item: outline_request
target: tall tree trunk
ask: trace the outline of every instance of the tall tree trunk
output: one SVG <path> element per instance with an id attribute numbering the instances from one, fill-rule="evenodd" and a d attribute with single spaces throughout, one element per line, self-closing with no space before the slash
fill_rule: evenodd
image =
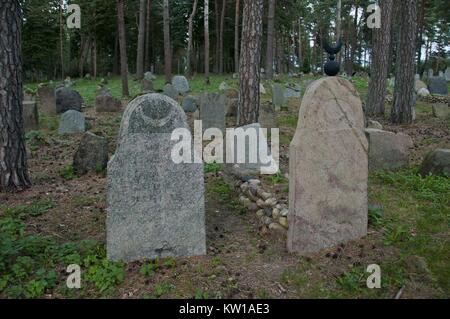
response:
<path id="1" fill-rule="evenodd" d="M 31 182 L 28 174 L 27 163 L 27 159 L 24 135 L 23 119 L 22 115 L 23 111 L 22 72 L 21 41 L 22 14 L 20 5 L 18 0 L 0 1 L 0 27 L 2 34 L 0 37 L 0 49 L 2 53 L 0 56 L 0 192 L 18 191 L 31 187 Z"/>
<path id="2" fill-rule="evenodd" d="M 399 23 L 399 38 L 397 52 L 395 85 L 393 106 L 391 112 L 391 119 L 392 123 L 401 124 L 411 124 L 413 119 L 412 112 L 415 100 L 414 82 L 415 66 L 415 60 L 417 13 L 416 0 L 405 0 L 398 4 L 402 9 L 402 14 Z"/>
<path id="3" fill-rule="evenodd" d="M 94 78 L 94 80 L 97 76 L 97 41 L 95 35 L 92 39 L 91 56 L 91 73 Z"/>
<path id="4" fill-rule="evenodd" d="M 119 37 L 120 55 L 121 72 L 122 86 L 122 94 L 125 98 L 129 96 L 128 80 L 128 67 L 126 47 L 125 21 L 124 16 L 124 4 L 123 0 L 117 0 L 118 22 Z"/>
<path id="5" fill-rule="evenodd" d="M 223 2 L 221 14 L 220 26 L 219 43 L 219 73 L 222 75 L 224 72 L 224 28 L 225 24 L 226 4 L 226 0 L 223 0 Z"/>
<path id="6" fill-rule="evenodd" d="M 302 20 L 300 17 L 298 20 L 298 42 L 299 48 L 298 55 L 299 61 L 300 71 L 302 70 L 303 60 L 303 47 L 302 32 L 302 28 L 301 26 Z"/>
<path id="7" fill-rule="evenodd" d="M 215 17 L 214 22 L 215 20 L 215 42 L 214 59 L 214 63 L 213 72 L 216 74 L 220 73 L 219 72 L 219 55 L 220 41 L 219 37 L 220 29 L 220 25 L 219 0 L 215 0 L 214 3 L 214 7 Z"/>
<path id="8" fill-rule="evenodd" d="M 205 68 L 204 72 L 205 82 L 208 86 L 210 82 L 209 77 L 209 66 L 210 60 L 209 62 L 210 57 L 209 52 L 210 54 L 210 49 L 209 28 L 209 0 L 205 0 L 204 7 L 204 32 L 205 52 L 204 56 L 205 64 L 204 68 Z"/>
<path id="9" fill-rule="evenodd" d="M 63 0 L 61 0 L 59 6 L 60 12 L 59 16 L 60 20 L 60 53 L 61 73 L 61 80 L 64 80 L 64 73 L 65 75 L 64 68 L 64 45 L 63 47 L 64 40 L 64 36 L 63 17 L 63 8 L 64 4 Z"/>
<path id="10" fill-rule="evenodd" d="M 150 47 L 151 41 L 151 0 L 147 0 L 146 21 L 146 31 L 145 38 L 146 36 L 145 43 L 145 56 L 144 60 L 145 70 L 149 71 L 151 66 L 151 45 Z"/>
<path id="11" fill-rule="evenodd" d="M 118 75 L 120 72 L 120 54 L 119 35 L 119 30 L 117 26 L 116 31 L 114 48 L 113 67 L 113 72 L 111 72 L 115 75 Z"/>
<path id="12" fill-rule="evenodd" d="M 193 21 L 197 11 L 198 1 L 199 0 L 194 0 L 194 2 L 192 12 L 189 18 L 188 24 L 189 24 L 188 35 L 188 39 L 187 60 L 187 74 L 188 78 L 192 78 L 192 65 L 193 45 Z"/>
<path id="13" fill-rule="evenodd" d="M 88 42 L 83 34 L 81 34 L 81 45 L 80 50 L 79 69 L 79 77 L 82 78 L 84 77 L 84 67 L 85 55 L 86 47 Z"/>
<path id="14" fill-rule="evenodd" d="M 260 72 L 262 27 L 264 0 L 244 0 L 243 25 L 241 44 L 240 75 L 240 88 L 238 110 L 238 125 L 244 125 L 257 123 L 259 118 L 260 96 Z"/>
<path id="15" fill-rule="evenodd" d="M 169 4 L 169 0 L 164 0 L 163 10 L 164 30 L 164 44 L 165 66 L 165 79 L 166 83 L 170 83 L 171 82 L 172 70 L 172 55 L 171 48 L 170 29 L 170 25 Z"/>
<path id="16" fill-rule="evenodd" d="M 380 0 L 380 7 L 382 14 L 381 29 L 373 29 L 373 52 L 368 97 L 366 111 L 368 115 L 377 116 L 384 116 L 385 112 L 385 107 L 386 89 L 391 53 L 391 32 L 393 16 L 393 0 Z"/>
<path id="17" fill-rule="evenodd" d="M 144 60 L 145 46 L 145 42 L 146 8 L 146 0 L 140 0 L 139 12 L 139 16 L 138 39 L 137 52 L 136 71 L 136 75 L 137 79 L 143 79 L 144 75 Z"/>
<path id="18" fill-rule="evenodd" d="M 239 35 L 240 15 L 240 0 L 236 0 L 235 17 L 235 26 L 234 45 L 234 56 L 235 72 L 237 73 L 239 70 Z"/>
<path id="19" fill-rule="evenodd" d="M 276 0 L 269 0 L 268 17 L 267 41 L 266 64 L 266 76 L 268 79 L 272 79 L 274 74 L 273 70 L 274 50 L 274 34 L 275 18 L 275 14 Z"/>

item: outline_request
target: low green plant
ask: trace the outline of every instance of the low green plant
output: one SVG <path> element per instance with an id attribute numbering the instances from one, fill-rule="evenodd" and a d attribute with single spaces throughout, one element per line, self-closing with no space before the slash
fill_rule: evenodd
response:
<path id="1" fill-rule="evenodd" d="M 154 276 L 159 267 L 158 261 L 154 261 L 145 264 L 140 268 L 139 273 L 142 275 L 146 277 L 150 277 Z"/>
<path id="2" fill-rule="evenodd" d="M 216 163 L 206 163 L 204 166 L 204 172 L 205 174 L 212 173 L 216 173 L 220 172 L 221 168 L 221 165 Z"/>
<path id="3" fill-rule="evenodd" d="M 64 179 L 70 181 L 68 180 L 72 180 L 76 178 L 76 173 L 75 175 L 74 169 L 72 165 L 68 165 L 62 170 L 61 170 L 59 175 Z"/>
<path id="4" fill-rule="evenodd" d="M 158 283 L 160 284 L 156 284 L 154 288 L 154 296 L 157 298 L 159 298 L 166 294 L 170 292 L 174 287 L 172 284 L 166 283 Z"/>

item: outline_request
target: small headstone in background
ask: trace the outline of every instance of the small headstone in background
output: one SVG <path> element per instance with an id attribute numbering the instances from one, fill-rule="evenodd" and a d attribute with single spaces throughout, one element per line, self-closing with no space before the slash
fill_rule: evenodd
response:
<path id="1" fill-rule="evenodd" d="M 123 117 L 116 152 L 108 164 L 107 189 L 107 254 L 109 260 L 127 262 L 172 257 L 186 257 L 206 254 L 204 179 L 203 164 L 175 164 L 171 157 L 174 146 L 177 142 L 172 140 L 172 132 L 179 127 L 188 129 L 185 113 L 175 101 L 161 94 L 148 94 L 137 98 L 128 105 Z"/>
<path id="2" fill-rule="evenodd" d="M 285 99 L 296 98 L 300 98 L 301 96 L 301 86 L 299 85 L 291 85 L 285 88 L 284 95 Z"/>
<path id="3" fill-rule="evenodd" d="M 369 167 L 370 171 L 387 170 L 398 170 L 408 165 L 409 159 L 410 151 L 414 144 L 410 136 L 402 133 L 397 134 L 390 132 L 377 129 L 365 129 L 366 135 L 369 142 Z"/>
<path id="4" fill-rule="evenodd" d="M 60 135 L 67 134 L 71 134 L 84 133 L 86 129 L 86 123 L 84 114 L 80 112 L 73 110 L 69 110 L 61 115 L 59 126 L 59 130 L 58 131 Z"/>
<path id="5" fill-rule="evenodd" d="M 151 82 L 152 81 L 156 80 L 156 76 L 151 72 L 145 72 L 144 77 L 144 79 Z"/>
<path id="6" fill-rule="evenodd" d="M 450 119 L 450 108 L 448 105 L 441 103 L 435 103 L 437 104 L 433 104 L 432 107 L 434 117 L 438 118 L 443 120 Z"/>
<path id="7" fill-rule="evenodd" d="M 418 90 L 417 95 L 420 97 L 426 97 L 430 96 L 430 93 L 428 89 L 426 88 L 420 88 L 422 89 Z"/>
<path id="8" fill-rule="evenodd" d="M 37 94 L 38 108 L 43 114 L 53 116 L 51 115 L 56 115 L 56 107 L 55 92 L 54 88 L 47 86 L 40 86 L 37 90 Z"/>
<path id="9" fill-rule="evenodd" d="M 369 120 L 368 123 L 367 128 L 373 129 L 377 129 L 382 130 L 383 128 L 382 124 L 377 121 Z"/>
<path id="10" fill-rule="evenodd" d="M 420 81 L 421 79 L 420 74 L 415 74 L 415 81 Z"/>
<path id="11" fill-rule="evenodd" d="M 87 80 L 91 80 L 91 76 L 88 72 L 85 76 L 86 81 Z"/>
<path id="12" fill-rule="evenodd" d="M 238 73 L 234 73 L 233 75 L 233 79 L 239 79 L 239 74 Z"/>
<path id="13" fill-rule="evenodd" d="M 429 153 L 425 158 L 420 168 L 419 173 L 424 177 L 430 174 L 437 175 L 441 175 L 450 177 L 450 149 L 438 149 Z"/>
<path id="14" fill-rule="evenodd" d="M 262 128 L 266 128 L 268 133 L 269 133 L 272 128 L 278 128 L 276 115 L 272 105 L 268 104 L 264 104 L 260 106 L 259 118 L 259 122 Z"/>
<path id="15" fill-rule="evenodd" d="M 99 93 L 96 98 L 95 102 L 95 106 L 96 112 L 103 113 L 112 112 L 110 113 L 118 112 L 122 109 L 122 105 L 121 101 L 113 97 L 108 90 L 104 87 Z"/>
<path id="16" fill-rule="evenodd" d="M 197 103 L 197 99 L 192 96 L 187 96 L 183 99 L 182 104 L 183 110 L 187 113 L 192 113 L 196 112 L 198 108 Z"/>
<path id="17" fill-rule="evenodd" d="M 149 93 L 154 92 L 154 88 L 153 83 L 151 80 L 147 80 L 145 77 L 141 82 L 141 86 L 142 92 L 147 93 Z"/>
<path id="18" fill-rule="evenodd" d="M 285 106 L 286 103 L 285 98 L 284 90 L 283 86 L 277 83 L 275 83 L 272 87 L 272 102 L 276 111 L 282 110 L 280 109 Z"/>
<path id="19" fill-rule="evenodd" d="M 445 77 L 447 82 L 450 82 L 450 67 L 447 67 L 446 71 L 445 72 Z"/>
<path id="20" fill-rule="evenodd" d="M 443 77 L 433 77 L 428 79 L 428 89 L 431 94 L 446 95 L 448 95 L 448 87 L 446 79 Z"/>
<path id="21" fill-rule="evenodd" d="M 86 132 L 83 136 L 81 140 L 78 148 L 74 156 L 73 161 L 73 166 L 75 173 L 79 176 L 83 175 L 89 172 L 96 172 L 103 171 L 107 167 L 108 159 L 108 143 L 106 138 L 96 135 L 90 132 Z"/>
<path id="22" fill-rule="evenodd" d="M 257 140 L 257 144 L 251 144 L 249 140 L 246 137 L 244 144 L 245 148 L 245 155 L 244 163 L 238 163 L 238 150 L 243 151 L 244 149 L 238 148 L 238 147 L 243 145 L 238 145 L 238 138 L 235 137 L 234 143 L 226 143 L 226 154 L 235 154 L 232 163 L 227 168 L 233 175 L 241 177 L 244 176 L 258 176 L 261 174 L 276 174 L 279 170 L 278 164 L 274 160 L 269 151 L 268 142 L 265 135 L 260 135 L 261 124 L 256 123 L 236 128 L 241 129 L 245 132 L 248 130 L 253 130 L 256 134 Z M 256 158 L 256 161 L 252 161 L 251 151 Z M 266 155 L 270 158 L 261 158 L 260 154 Z"/>
<path id="23" fill-rule="evenodd" d="M 230 87 L 226 82 L 222 82 L 219 86 L 219 91 L 224 92 L 222 91 L 226 91 L 230 89 Z"/>
<path id="24" fill-rule="evenodd" d="M 178 75 L 179 76 L 174 76 L 172 80 L 172 84 L 177 91 L 182 94 L 184 94 L 190 91 L 190 89 L 188 81 L 186 78 L 186 77 Z"/>
<path id="25" fill-rule="evenodd" d="M 26 132 L 33 130 L 38 130 L 39 128 L 39 117 L 38 113 L 37 104 L 35 101 L 23 101 L 23 115 L 24 127 Z"/>
<path id="26" fill-rule="evenodd" d="M 35 99 L 33 95 L 31 94 L 29 94 L 25 92 L 23 94 L 23 101 L 28 101 L 26 102 L 35 101 Z"/>
<path id="27" fill-rule="evenodd" d="M 443 71 L 439 71 L 438 76 L 439 77 L 445 78 L 445 75 Z"/>
<path id="28" fill-rule="evenodd" d="M 73 83 L 70 76 L 68 76 L 63 82 L 63 86 L 64 86 L 68 88 L 72 87 L 73 85 Z"/>
<path id="29" fill-rule="evenodd" d="M 173 100 L 177 100 L 179 93 L 172 84 L 167 84 L 164 86 L 163 93 L 163 94 L 173 99 Z"/>
<path id="30" fill-rule="evenodd" d="M 225 96 L 220 94 L 214 93 L 205 93 L 200 96 L 200 118 L 202 121 L 203 128 L 203 132 L 210 128 L 216 128 L 221 130 L 225 135 L 226 106 L 226 100 Z"/>
<path id="31" fill-rule="evenodd" d="M 433 69 L 429 69 L 427 74 L 427 78 L 429 79 L 433 77 L 434 77 L 434 70 Z"/>
<path id="32" fill-rule="evenodd" d="M 420 80 L 416 80 L 415 83 L 415 91 L 418 92 L 420 92 L 418 91 L 424 88 L 425 88 L 426 90 L 427 86 L 424 82 Z"/>
<path id="33" fill-rule="evenodd" d="M 349 81 L 341 77 L 325 77 L 316 81 L 308 87 L 300 108 L 299 121 L 294 138 L 290 146 L 289 167 L 289 212 L 288 251 L 302 253 L 315 252 L 366 236 L 368 224 L 368 144 L 364 132 L 364 117 L 361 100 L 357 92 Z"/>
<path id="34" fill-rule="evenodd" d="M 237 98 L 227 98 L 226 101 L 226 116 L 229 117 L 233 117 L 237 116 L 237 114 L 239 99 Z"/>
<path id="35" fill-rule="evenodd" d="M 260 93 L 264 95 L 268 93 L 267 92 L 263 84 L 261 82 L 260 85 Z"/>
<path id="36" fill-rule="evenodd" d="M 59 114 L 63 113 L 69 110 L 74 110 L 80 112 L 82 108 L 83 100 L 80 94 L 76 91 L 68 87 L 60 87 L 55 90 L 56 112 Z"/>

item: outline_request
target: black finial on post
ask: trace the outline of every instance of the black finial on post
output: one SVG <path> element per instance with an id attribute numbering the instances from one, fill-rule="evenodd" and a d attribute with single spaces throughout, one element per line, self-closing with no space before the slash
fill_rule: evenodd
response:
<path id="1" fill-rule="evenodd" d="M 324 67 L 325 74 L 329 76 L 336 76 L 340 71 L 340 65 L 336 60 L 336 56 L 340 51 L 342 47 L 342 43 L 341 39 L 338 40 L 336 46 L 332 47 L 324 38 L 323 45 L 324 50 L 328 53 L 328 60 Z"/>

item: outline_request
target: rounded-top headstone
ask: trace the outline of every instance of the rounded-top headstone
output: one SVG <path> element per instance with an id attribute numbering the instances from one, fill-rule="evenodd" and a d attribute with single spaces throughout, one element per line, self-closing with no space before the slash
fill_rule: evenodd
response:
<path id="1" fill-rule="evenodd" d="M 83 101 L 83 99 L 80 94 L 76 91 L 68 87 L 61 86 L 55 90 L 56 110 L 57 114 L 63 113 L 69 110 L 73 110 L 81 112 Z"/>
<path id="2" fill-rule="evenodd" d="M 172 84 L 177 91 L 183 94 L 189 92 L 190 90 L 189 84 L 187 79 L 183 76 L 174 76 L 172 80 Z"/>
<path id="3" fill-rule="evenodd" d="M 138 97 L 129 104 L 124 113 L 119 134 L 119 141 L 129 134 L 135 134 L 171 133 L 178 128 L 187 128 L 186 121 L 186 116 L 180 105 L 170 98 L 161 94 L 153 93 Z"/>

